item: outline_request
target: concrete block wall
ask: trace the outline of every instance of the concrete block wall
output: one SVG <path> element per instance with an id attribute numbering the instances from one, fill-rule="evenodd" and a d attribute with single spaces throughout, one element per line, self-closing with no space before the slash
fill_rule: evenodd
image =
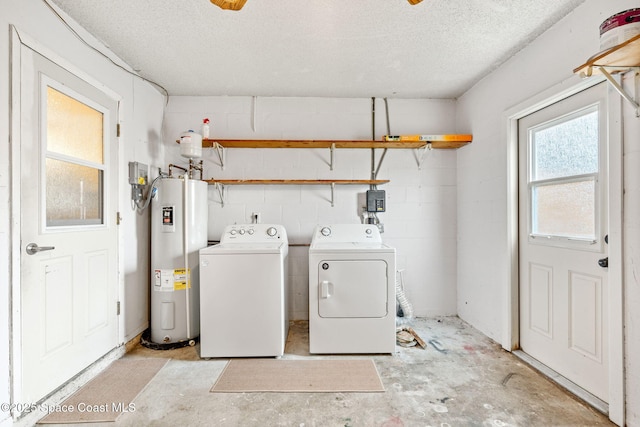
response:
<path id="1" fill-rule="evenodd" d="M 402 270 L 408 297 L 417 316 L 456 315 L 456 150 L 433 150 L 425 153 L 422 168 L 418 168 L 417 158 L 422 154 L 411 150 L 388 150 L 377 179 L 389 179 L 389 183 L 377 187 L 386 191 L 387 212 L 378 215 L 384 226 L 383 241 L 397 248 L 397 267 Z M 199 131 L 201 120 L 206 117 L 211 120 L 211 137 L 223 139 L 341 139 L 372 140 L 372 99 L 213 97 L 170 97 L 163 127 L 166 163 L 185 164 L 176 142 L 181 132 L 191 129 Z M 261 222 L 284 224 L 290 243 L 290 271 L 292 287 L 290 314 L 293 319 L 308 319 L 308 247 L 314 227 L 319 224 L 360 222 L 367 185 L 336 185 L 332 207 L 330 186 L 256 185 L 256 186 L 226 186 L 224 207 L 215 186 L 209 187 L 209 238 L 216 241 L 227 224 L 251 222 L 252 213 L 260 212 Z M 334 170 L 330 169 L 330 149 L 227 149 L 224 170 L 214 149 L 204 148 L 204 178 L 249 179 L 369 179 L 371 174 L 371 149 L 335 149 Z M 391 134 L 429 134 L 454 133 L 455 100 L 417 100 L 389 99 L 388 104 Z M 375 99 L 375 140 L 387 133 L 384 100 Z M 376 150 L 376 163 L 380 158 L 383 150 Z"/>

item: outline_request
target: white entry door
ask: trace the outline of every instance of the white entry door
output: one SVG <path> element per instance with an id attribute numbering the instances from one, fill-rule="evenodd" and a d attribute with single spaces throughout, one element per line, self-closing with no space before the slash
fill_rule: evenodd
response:
<path id="1" fill-rule="evenodd" d="M 117 186 L 117 102 L 94 87 L 26 47 L 21 48 L 20 140 L 20 229 L 21 251 L 20 293 L 21 367 L 19 388 L 22 402 L 36 402 L 57 388 L 117 345 L 117 231 L 115 221 Z"/>
<path id="2" fill-rule="evenodd" d="M 519 199 L 520 343 L 523 351 L 602 400 L 608 403 L 608 355 L 607 270 L 604 264 L 607 257 L 607 152 L 606 85 L 600 84 L 519 120 Z"/>

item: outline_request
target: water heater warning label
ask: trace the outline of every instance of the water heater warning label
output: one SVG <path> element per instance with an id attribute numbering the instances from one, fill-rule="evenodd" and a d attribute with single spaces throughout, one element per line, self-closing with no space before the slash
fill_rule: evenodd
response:
<path id="1" fill-rule="evenodd" d="M 171 292 L 191 288 L 190 279 L 190 270 L 180 269 L 154 269 L 155 276 L 154 287 L 153 286 L 154 291 L 167 292 Z"/>
<path id="2" fill-rule="evenodd" d="M 162 232 L 175 232 L 174 212 L 175 212 L 174 206 L 162 206 L 162 217 L 161 228 Z"/>

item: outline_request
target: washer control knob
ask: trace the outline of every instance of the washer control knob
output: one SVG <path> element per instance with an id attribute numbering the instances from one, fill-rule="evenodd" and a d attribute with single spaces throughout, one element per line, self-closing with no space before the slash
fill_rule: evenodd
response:
<path id="1" fill-rule="evenodd" d="M 331 229 L 328 227 L 323 227 L 322 229 L 321 227 L 320 233 L 324 236 L 329 236 L 331 233 Z"/>
<path id="2" fill-rule="evenodd" d="M 253 235 L 254 234 L 254 230 L 253 229 L 250 229 L 246 232 L 250 235 Z"/>
<path id="3" fill-rule="evenodd" d="M 244 229 L 240 229 L 239 232 L 240 235 L 244 235 L 245 234 L 245 230 Z"/>
<path id="4" fill-rule="evenodd" d="M 236 233 L 237 233 L 235 229 L 232 229 L 230 232 L 231 235 L 236 235 Z"/>
<path id="5" fill-rule="evenodd" d="M 275 227 L 269 227 L 266 231 L 267 235 L 273 237 L 277 235 L 277 231 Z"/>
<path id="6" fill-rule="evenodd" d="M 369 228 L 367 228 L 365 232 L 365 233 L 369 235 L 372 234 L 372 230 Z"/>

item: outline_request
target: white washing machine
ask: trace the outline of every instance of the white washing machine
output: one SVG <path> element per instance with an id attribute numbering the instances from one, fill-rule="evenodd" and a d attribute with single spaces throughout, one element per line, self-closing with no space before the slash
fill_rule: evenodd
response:
<path id="1" fill-rule="evenodd" d="M 377 226 L 365 224 L 336 224 L 316 227 L 309 251 L 309 331 L 310 353 L 394 353 L 396 340 L 395 321 L 395 282 L 396 262 L 395 249 L 383 244 Z"/>
<path id="2" fill-rule="evenodd" d="M 287 266 L 288 244 L 286 232 L 283 226 L 266 224 L 248 224 L 227 226 L 218 244 L 200 250 L 200 356 L 204 358 L 213 357 L 278 357 L 283 355 L 289 326 L 287 297 L 288 293 L 288 270 Z"/>

